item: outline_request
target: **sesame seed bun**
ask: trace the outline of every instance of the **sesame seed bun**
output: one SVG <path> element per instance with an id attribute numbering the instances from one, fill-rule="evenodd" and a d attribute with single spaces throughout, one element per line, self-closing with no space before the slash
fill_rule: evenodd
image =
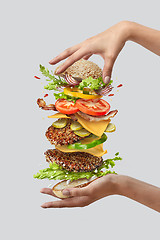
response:
<path id="1" fill-rule="evenodd" d="M 82 59 L 80 59 L 80 60 L 76 62 L 65 70 L 64 72 L 60 74 L 56 74 L 56 71 L 62 64 L 56 68 L 54 74 L 57 75 L 64 77 L 65 75 L 66 74 L 71 75 L 73 78 L 78 79 L 85 79 L 89 77 L 90 76 L 96 79 L 100 77 L 102 77 L 102 69 L 96 64 L 90 61 Z"/>

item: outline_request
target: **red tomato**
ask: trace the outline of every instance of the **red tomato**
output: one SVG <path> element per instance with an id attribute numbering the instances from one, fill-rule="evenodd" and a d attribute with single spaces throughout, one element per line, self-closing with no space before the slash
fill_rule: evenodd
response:
<path id="1" fill-rule="evenodd" d="M 81 111 L 84 113 L 95 116 L 104 115 L 109 112 L 110 108 L 110 107 L 109 103 L 102 99 L 78 99 L 76 102 L 76 107 Z"/>
<path id="2" fill-rule="evenodd" d="M 56 101 L 55 104 L 56 109 L 60 112 L 66 114 L 72 114 L 78 112 L 76 111 L 80 111 L 79 110 L 76 106 L 74 102 L 65 100 L 66 99 L 60 99 Z"/>

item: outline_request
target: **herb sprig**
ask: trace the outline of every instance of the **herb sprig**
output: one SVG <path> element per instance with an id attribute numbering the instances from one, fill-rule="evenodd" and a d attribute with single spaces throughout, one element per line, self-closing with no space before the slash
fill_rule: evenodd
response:
<path id="1" fill-rule="evenodd" d="M 49 79 L 46 79 L 46 81 L 51 81 L 48 83 L 49 84 L 43 87 L 48 90 L 52 90 L 59 91 L 59 88 L 63 86 L 63 87 L 68 85 L 66 81 L 64 81 L 66 80 L 60 77 L 61 76 L 55 77 L 53 71 L 51 71 L 51 74 L 49 70 L 40 64 L 40 70 L 43 75 Z"/>

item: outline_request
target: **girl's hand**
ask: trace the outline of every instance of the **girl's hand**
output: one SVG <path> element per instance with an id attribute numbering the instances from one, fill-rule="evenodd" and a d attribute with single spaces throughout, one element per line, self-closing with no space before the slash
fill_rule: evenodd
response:
<path id="1" fill-rule="evenodd" d="M 64 194 L 71 197 L 70 198 L 64 199 L 57 201 L 44 203 L 42 206 L 44 208 L 52 208 L 75 207 L 83 207 L 88 205 L 104 197 L 115 194 L 124 196 L 134 200 L 155 210 L 160 212 L 160 188 L 127 176 L 113 174 L 109 174 L 96 180 L 91 183 L 86 187 L 82 188 L 77 188 L 67 189 L 63 191 L 63 195 Z M 48 194 L 57 197 L 53 193 L 52 189 L 46 188 L 41 190 L 41 193 Z"/>
<path id="2" fill-rule="evenodd" d="M 112 69 L 115 61 L 117 57 L 124 45 L 128 37 L 128 23 L 126 20 L 115 25 L 103 32 L 95 36 L 90 38 L 79 44 L 74 46 L 67 49 L 49 62 L 51 64 L 56 64 L 62 60 L 68 58 L 57 71 L 58 74 L 64 71 L 71 65 L 75 62 L 82 58 L 86 59 L 86 60 L 94 54 L 100 55 L 104 60 L 103 77 L 103 81 L 107 84 L 109 83 L 112 72 Z"/>
<path id="3" fill-rule="evenodd" d="M 117 190 L 117 185 L 116 183 L 117 175 L 113 174 L 109 174 L 94 181 L 87 186 L 82 188 L 74 188 L 63 190 L 63 194 L 67 196 L 71 196 L 69 197 L 71 198 L 63 199 L 56 201 L 44 203 L 41 207 L 46 208 L 55 208 L 74 207 L 83 207 L 88 205 L 96 201 L 101 198 L 111 195 L 116 194 Z M 42 188 L 41 193 L 47 194 L 56 197 L 53 192 L 52 189 L 46 188 Z"/>
<path id="4" fill-rule="evenodd" d="M 112 73 L 112 70 L 115 60 L 125 44 L 126 40 L 130 40 L 139 44 L 149 50 L 160 56 L 160 31 L 152 29 L 136 23 L 127 21 L 122 21 L 103 32 L 95 36 L 90 38 L 79 44 L 69 48 L 50 61 L 50 64 L 55 64 L 59 62 L 64 59 L 68 58 L 57 71 L 58 74 L 62 72 L 71 65 L 78 60 L 82 58 L 86 59 L 86 60 L 94 54 L 100 55 L 104 59 L 103 78 L 104 83 L 108 84 Z"/>

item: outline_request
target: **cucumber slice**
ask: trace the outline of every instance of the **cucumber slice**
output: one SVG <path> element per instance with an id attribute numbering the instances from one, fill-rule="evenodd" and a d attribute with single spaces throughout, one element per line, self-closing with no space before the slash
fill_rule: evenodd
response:
<path id="1" fill-rule="evenodd" d="M 116 128 L 115 124 L 111 123 L 109 123 L 105 131 L 106 132 L 113 132 L 117 129 Z"/>
<path id="2" fill-rule="evenodd" d="M 103 143 L 107 140 L 107 136 L 103 133 L 103 134 L 100 139 L 94 140 L 91 142 L 87 144 L 83 144 L 80 142 L 73 144 L 69 144 L 67 147 L 70 149 L 79 149 L 77 150 L 85 149 L 89 149 L 94 147 Z"/>
<path id="3" fill-rule="evenodd" d="M 90 135 L 91 133 L 85 129 L 83 127 L 83 129 L 75 131 L 74 132 L 75 134 L 81 137 L 85 137 Z"/>
<path id="4" fill-rule="evenodd" d="M 80 130 L 83 128 L 81 124 L 79 122 L 75 121 L 73 121 L 70 126 L 71 130 L 75 131 Z"/>
<path id="5" fill-rule="evenodd" d="M 62 119 L 58 119 L 57 121 L 53 122 L 52 126 L 56 128 L 64 128 L 67 124 L 67 122 L 68 120 L 64 118 L 60 118 Z"/>

